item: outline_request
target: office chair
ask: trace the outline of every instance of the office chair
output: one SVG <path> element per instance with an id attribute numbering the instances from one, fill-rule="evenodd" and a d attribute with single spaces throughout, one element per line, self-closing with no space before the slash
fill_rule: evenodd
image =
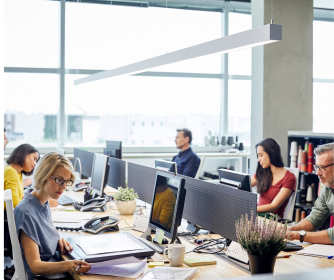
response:
<path id="1" fill-rule="evenodd" d="M 285 167 L 285 169 L 286 169 L 295 175 L 296 179 L 296 182 L 295 191 L 290 197 L 284 213 L 284 217 L 283 217 L 285 220 L 292 221 L 294 209 L 296 197 L 298 185 L 299 177 L 299 169 L 297 168 L 291 168 Z"/>
<path id="2" fill-rule="evenodd" d="M 200 174 L 205 158 L 205 156 L 203 156 L 202 155 L 201 160 L 199 167 L 195 176 L 195 179 L 199 179 Z"/>
<path id="3" fill-rule="evenodd" d="M 14 266 L 15 268 L 15 272 L 11 280 L 27 280 L 28 278 L 25 269 L 21 252 L 21 250 L 16 230 L 16 226 L 14 216 L 13 209 L 14 211 L 11 188 L 4 191 L 4 200 L 6 204 L 7 217 L 9 230 L 12 246 Z M 35 277 L 36 280 L 56 279 L 70 279 L 68 273 L 62 273 L 54 275 L 36 276 Z"/>

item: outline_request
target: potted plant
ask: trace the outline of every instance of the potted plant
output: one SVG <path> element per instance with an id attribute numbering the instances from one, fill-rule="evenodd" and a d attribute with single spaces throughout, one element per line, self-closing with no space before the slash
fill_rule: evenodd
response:
<path id="1" fill-rule="evenodd" d="M 118 187 L 118 192 L 114 194 L 114 198 L 116 202 L 116 206 L 119 212 L 124 215 L 131 214 L 135 213 L 136 207 L 136 203 L 135 199 L 139 197 L 138 196 L 137 193 L 135 193 L 133 188 L 124 187 L 126 188 Z"/>
<path id="2" fill-rule="evenodd" d="M 240 245 L 247 251 L 249 259 L 250 268 L 252 274 L 267 273 L 273 273 L 276 260 L 278 253 L 283 250 L 286 244 L 285 237 L 287 230 L 287 224 L 282 224 L 277 222 L 277 218 L 273 217 L 269 219 L 262 218 L 257 216 L 254 221 L 254 214 L 252 210 L 250 221 L 247 216 L 249 215 L 241 216 L 241 219 L 236 222 L 236 234 Z"/>

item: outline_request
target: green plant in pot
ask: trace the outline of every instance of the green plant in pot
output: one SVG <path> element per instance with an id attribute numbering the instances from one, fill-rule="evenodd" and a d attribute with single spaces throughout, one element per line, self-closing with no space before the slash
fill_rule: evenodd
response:
<path id="1" fill-rule="evenodd" d="M 126 215 L 132 214 L 135 212 L 136 208 L 136 200 L 134 199 L 138 198 L 138 197 L 137 193 L 135 193 L 133 188 L 124 187 L 126 188 L 118 187 L 118 192 L 114 194 L 114 198 L 116 202 L 116 206 L 118 210 L 121 214 Z"/>
<path id="2" fill-rule="evenodd" d="M 236 234 L 238 239 L 238 243 L 247 251 L 249 259 L 250 268 L 252 274 L 267 273 L 273 273 L 276 260 L 278 253 L 283 250 L 286 244 L 285 237 L 287 230 L 287 224 L 278 223 L 277 218 L 273 217 L 269 219 L 262 218 L 257 216 L 254 220 L 254 214 L 252 210 L 250 220 L 248 219 L 248 215 L 242 216 L 241 219 L 236 222 Z"/>

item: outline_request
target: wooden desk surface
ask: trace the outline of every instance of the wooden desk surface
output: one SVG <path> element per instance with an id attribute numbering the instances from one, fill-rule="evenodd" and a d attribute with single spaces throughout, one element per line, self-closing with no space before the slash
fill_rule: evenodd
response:
<path id="1" fill-rule="evenodd" d="M 274 275 L 286 274 L 309 271 L 322 268 L 334 268 L 334 260 L 329 260 L 325 258 L 321 258 L 298 255 L 287 252 L 281 252 L 280 255 L 292 254 L 291 258 L 281 258 L 276 260 Z M 191 279 L 219 279 L 233 277 L 251 275 L 237 268 L 224 260 L 217 258 L 217 265 L 199 266 L 200 272 Z M 108 210 L 105 212 L 96 212 L 97 215 L 107 215 L 114 216 L 120 219 L 125 219 L 120 221 L 119 226 L 121 231 L 127 230 L 125 220 L 130 225 L 132 225 L 134 220 L 134 215 L 120 215 L 117 210 L 114 202 L 110 202 Z M 121 279 L 124 280 L 129 278 L 114 277 L 99 275 L 83 275 L 73 274 L 74 279 L 91 280 Z M 90 235 L 89 233 L 81 232 L 69 232 L 59 231 L 61 237 L 65 237 L 70 236 L 70 237 Z M 83 192 L 74 193 L 69 192 L 65 194 L 72 197 L 79 201 L 83 201 Z M 186 246 L 186 252 L 196 247 L 183 238 L 181 238 L 181 242 Z M 134 236 L 138 237 L 143 233 L 131 230 L 128 230 Z M 198 254 L 190 253 L 186 256 L 198 256 Z M 64 255 L 63 259 L 69 259 L 68 256 Z M 112 233 L 101 233 L 104 234 L 114 234 Z M 183 265 L 184 268 L 189 266 Z M 169 264 L 165 264 L 165 266 L 169 266 Z M 208 256 L 214 256 L 213 254 Z"/>

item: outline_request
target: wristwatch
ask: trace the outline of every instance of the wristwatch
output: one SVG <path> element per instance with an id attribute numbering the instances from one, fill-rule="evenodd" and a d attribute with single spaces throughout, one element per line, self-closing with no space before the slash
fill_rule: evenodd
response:
<path id="1" fill-rule="evenodd" d="M 305 235 L 306 237 L 306 232 L 304 230 L 300 230 L 302 231 L 299 231 L 300 239 L 301 244 L 304 240 Z"/>

